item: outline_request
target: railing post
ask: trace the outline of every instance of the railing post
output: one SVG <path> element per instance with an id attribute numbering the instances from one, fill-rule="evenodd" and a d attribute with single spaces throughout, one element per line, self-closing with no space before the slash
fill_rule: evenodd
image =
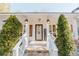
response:
<path id="1" fill-rule="evenodd" d="M 49 34 L 50 36 L 49 31 L 49 19 L 47 19 L 47 46 L 49 50 Z"/>
<path id="2" fill-rule="evenodd" d="M 29 32 L 28 34 L 29 30 L 28 25 L 28 20 L 26 18 L 25 23 L 25 35 L 26 33 L 25 40 L 26 44 L 25 47 L 27 48 L 29 43 L 29 39 L 28 41 L 29 37 Z"/>
<path id="3" fill-rule="evenodd" d="M 19 48 L 18 47 L 12 50 L 13 56 L 18 56 L 19 54 Z"/>

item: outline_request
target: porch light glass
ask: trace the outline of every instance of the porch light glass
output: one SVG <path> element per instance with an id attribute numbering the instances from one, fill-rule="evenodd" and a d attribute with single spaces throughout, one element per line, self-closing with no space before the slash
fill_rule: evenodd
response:
<path id="1" fill-rule="evenodd" d="M 28 23 L 28 19 L 27 20 L 26 18 L 25 23 Z"/>
<path id="2" fill-rule="evenodd" d="M 47 23 L 51 22 L 49 21 L 51 20 L 47 19 Z"/>

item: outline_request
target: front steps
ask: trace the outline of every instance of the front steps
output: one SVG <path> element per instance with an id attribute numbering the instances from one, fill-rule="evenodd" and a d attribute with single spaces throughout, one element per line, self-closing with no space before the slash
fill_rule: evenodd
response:
<path id="1" fill-rule="evenodd" d="M 28 47 L 30 48 L 26 49 L 24 56 L 27 56 L 25 55 L 30 56 L 48 56 L 49 54 L 49 50 L 48 52 L 47 48 L 43 47 Z"/>
<path id="2" fill-rule="evenodd" d="M 35 46 L 41 46 L 44 47 L 42 46 L 46 47 L 47 46 L 47 42 L 45 41 L 31 41 L 29 45 L 30 46 L 34 47 Z"/>
<path id="3" fill-rule="evenodd" d="M 49 56 L 49 52 L 46 44 L 46 41 L 37 41 L 35 42 L 36 41 L 30 43 L 28 48 L 26 50 L 24 54 L 24 56 Z"/>

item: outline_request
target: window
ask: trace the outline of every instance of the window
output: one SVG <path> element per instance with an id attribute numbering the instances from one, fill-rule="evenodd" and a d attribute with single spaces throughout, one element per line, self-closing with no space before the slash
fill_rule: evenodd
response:
<path id="1" fill-rule="evenodd" d="M 31 25 L 29 25 L 29 36 L 31 37 L 32 36 L 32 32 L 33 26 Z"/>
<path id="2" fill-rule="evenodd" d="M 56 25 L 53 25 L 53 34 L 56 38 Z"/>
<path id="3" fill-rule="evenodd" d="M 56 27 L 57 26 L 53 25 L 53 32 L 56 32 Z"/>
<path id="4" fill-rule="evenodd" d="M 51 25 L 49 25 L 49 32 L 51 32 Z"/>
<path id="5" fill-rule="evenodd" d="M 47 38 L 47 29 L 45 27 L 44 32 L 44 39 L 46 42 Z"/>

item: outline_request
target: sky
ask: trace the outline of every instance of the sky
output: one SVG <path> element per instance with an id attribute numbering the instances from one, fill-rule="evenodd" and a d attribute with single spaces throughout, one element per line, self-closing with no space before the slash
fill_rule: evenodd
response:
<path id="1" fill-rule="evenodd" d="M 79 4 L 67 3 L 63 4 L 65 3 L 12 3 L 11 6 L 11 11 L 14 12 L 72 12 L 72 10 L 78 7 L 79 7 Z"/>

